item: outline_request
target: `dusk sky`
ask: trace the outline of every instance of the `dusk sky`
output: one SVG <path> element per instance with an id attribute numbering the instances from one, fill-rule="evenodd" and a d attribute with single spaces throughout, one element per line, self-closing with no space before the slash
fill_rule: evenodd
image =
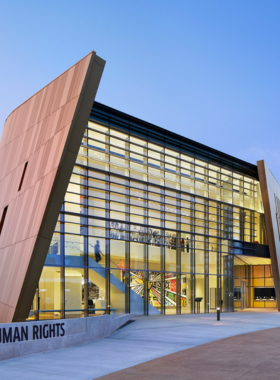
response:
<path id="1" fill-rule="evenodd" d="M 1 85 L 0 100 L 0 134 L 7 117 L 12 110 L 94 49 L 107 62 L 97 95 L 96 100 L 107 105 L 254 164 L 260 159 L 264 159 L 280 183 L 280 0 L 263 1 L 259 0 L 179 0 L 175 1 L 121 0 L 82 0 L 37 1 L 1 0 L 0 17 L 0 39 L 1 47 L 0 78 Z"/>

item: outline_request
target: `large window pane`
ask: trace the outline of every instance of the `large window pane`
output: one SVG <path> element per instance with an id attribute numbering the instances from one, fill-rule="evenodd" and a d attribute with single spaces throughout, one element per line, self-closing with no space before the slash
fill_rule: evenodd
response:
<path id="1" fill-rule="evenodd" d="M 96 269 L 95 270 L 91 269 L 88 272 L 88 316 L 97 315 L 101 315 L 105 314 L 106 310 L 106 269 Z"/>
<path id="2" fill-rule="evenodd" d="M 164 300 L 163 296 L 164 278 L 164 274 L 161 272 L 149 272 L 148 293 L 149 311 L 149 315 L 152 315 L 162 313 L 164 309 L 164 304 L 162 304 Z"/>
<path id="3" fill-rule="evenodd" d="M 161 270 L 162 266 L 162 260 L 163 252 L 164 248 L 160 246 L 154 245 L 149 245 L 149 251 L 148 255 L 149 259 L 149 269 L 152 270 Z"/>
<path id="4" fill-rule="evenodd" d="M 143 315 L 145 311 L 144 306 L 144 299 L 145 289 L 147 285 L 146 273 L 142 271 L 130 271 L 130 312 L 135 314 L 138 315 Z"/>
<path id="5" fill-rule="evenodd" d="M 84 269 L 66 268 L 65 271 L 65 306 L 66 318 L 75 318 L 84 316 Z"/>
<path id="6" fill-rule="evenodd" d="M 175 273 L 166 273 L 165 276 L 165 313 L 168 314 L 176 314 L 177 300 L 177 285 L 178 287 L 176 275 Z"/>
<path id="7" fill-rule="evenodd" d="M 85 265 L 84 250 L 84 237 L 79 235 L 75 235 L 65 234 L 65 265 L 74 266 L 83 266 Z"/>
<path id="8" fill-rule="evenodd" d="M 130 268 L 133 269 L 146 269 L 145 266 L 145 252 L 147 248 L 146 244 L 136 243 L 131 242 L 130 245 Z"/>
<path id="9" fill-rule="evenodd" d="M 176 271 L 176 249 L 175 247 L 172 249 L 166 247 L 165 250 L 165 270 L 170 271 Z"/>
<path id="10" fill-rule="evenodd" d="M 57 233 L 54 233 L 52 238 L 51 242 L 46 259 L 45 264 L 54 265 L 60 265 L 61 263 L 61 234 Z"/>
<path id="11" fill-rule="evenodd" d="M 89 237 L 88 240 L 88 265 L 91 267 L 98 267 L 100 266 L 105 267 L 106 265 L 106 240 L 101 238 L 95 238 Z"/>
<path id="12" fill-rule="evenodd" d="M 50 267 L 44 266 L 39 283 L 39 301 L 38 299 L 40 313 L 39 318 L 42 319 L 58 319 L 62 317 L 64 293 L 63 295 L 63 273 L 61 267 Z"/>
<path id="13" fill-rule="evenodd" d="M 110 239 L 110 267 L 115 268 L 125 268 L 126 247 L 126 242 L 124 241 Z"/>
<path id="14" fill-rule="evenodd" d="M 204 275 L 197 275 L 196 273 L 195 280 L 195 312 L 198 313 L 196 312 L 204 313 L 204 303 L 205 299 L 204 286 Z"/>
<path id="15" fill-rule="evenodd" d="M 193 291 L 193 287 L 192 283 L 193 281 L 192 277 L 195 275 L 186 274 L 182 274 L 181 277 L 181 313 L 184 314 L 188 314 L 192 312 L 193 297 L 194 297 Z"/>
<path id="16" fill-rule="evenodd" d="M 111 270 L 110 273 L 110 296 L 111 312 L 114 314 L 121 314 L 125 313 L 125 287 L 126 289 L 125 282 L 125 272 L 121 270 Z"/>

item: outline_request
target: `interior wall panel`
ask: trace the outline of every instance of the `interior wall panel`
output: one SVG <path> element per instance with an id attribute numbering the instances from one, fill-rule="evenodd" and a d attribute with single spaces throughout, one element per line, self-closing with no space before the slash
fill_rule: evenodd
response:
<path id="1" fill-rule="evenodd" d="M 0 237 L 0 323 L 24 320 L 28 315 L 29 310 L 44 263 L 55 226 L 87 122 L 95 97 L 105 64 L 102 59 L 92 52 L 13 111 L 6 120 L 0 144 L 0 219 L 4 210 L 8 205 L 8 208 Z M 27 161 L 28 162 L 22 184 L 21 189 L 19 187 Z"/>

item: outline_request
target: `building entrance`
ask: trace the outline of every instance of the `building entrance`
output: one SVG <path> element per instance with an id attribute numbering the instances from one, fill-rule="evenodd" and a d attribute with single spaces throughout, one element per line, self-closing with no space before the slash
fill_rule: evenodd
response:
<path id="1" fill-rule="evenodd" d="M 271 260 L 268 258 L 262 258 L 251 256 L 236 255 L 234 258 L 234 310 L 243 310 L 247 308 L 276 308 L 277 304 L 275 294 L 273 278 L 271 267 Z"/>

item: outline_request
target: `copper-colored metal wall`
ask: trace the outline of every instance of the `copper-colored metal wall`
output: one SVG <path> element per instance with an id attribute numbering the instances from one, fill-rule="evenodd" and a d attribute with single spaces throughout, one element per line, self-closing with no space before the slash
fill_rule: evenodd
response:
<path id="1" fill-rule="evenodd" d="M 0 144 L 0 222 L 5 208 L 8 207 L 0 238 L 0 322 L 22 321 L 27 317 L 36 288 L 67 187 L 103 70 L 105 62 L 92 52 L 12 112 L 6 120 Z M 26 162 L 28 162 L 20 191 L 19 187 Z"/>
<path id="2" fill-rule="evenodd" d="M 278 309 L 280 312 L 280 236 L 278 232 L 277 217 L 277 204 L 275 200 L 280 198 L 279 184 L 263 160 L 257 162 L 258 171 L 265 218 L 265 223 L 268 240 L 269 247 L 272 266 L 277 303 Z"/>

